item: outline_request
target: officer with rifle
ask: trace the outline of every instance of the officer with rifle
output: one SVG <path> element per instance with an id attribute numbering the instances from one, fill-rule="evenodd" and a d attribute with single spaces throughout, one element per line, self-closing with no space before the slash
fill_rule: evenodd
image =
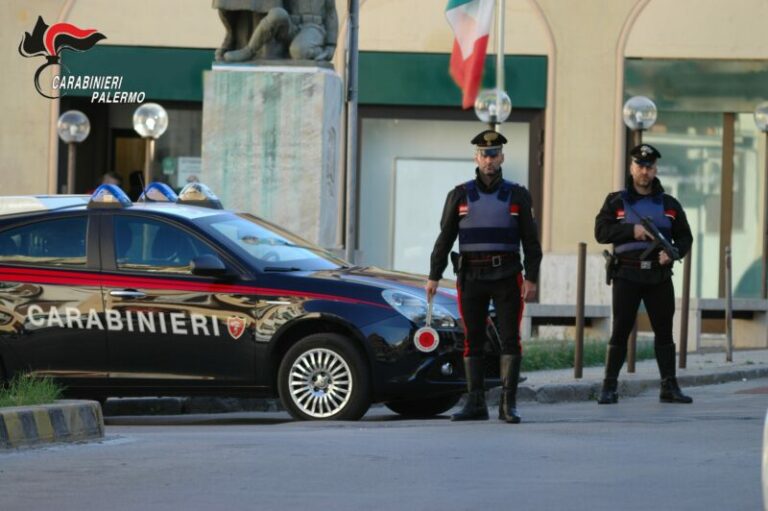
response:
<path id="1" fill-rule="evenodd" d="M 662 157 L 658 150 L 649 144 L 641 144 L 629 151 L 632 159 L 629 179 L 625 190 L 609 194 L 595 220 L 595 237 L 599 243 L 613 244 L 613 253 L 605 252 L 608 284 L 612 281 L 613 331 L 607 350 L 605 376 L 598 400 L 598 404 L 613 404 L 618 402 L 618 376 L 626 356 L 628 338 L 633 328 L 641 299 L 644 304 L 654 332 L 654 347 L 661 378 L 660 401 L 674 403 L 692 403 L 692 399 L 680 391 L 675 374 L 675 348 L 672 331 L 675 302 L 671 266 L 689 252 L 693 239 L 685 213 L 678 200 L 665 192 L 657 176 L 657 160 Z"/>

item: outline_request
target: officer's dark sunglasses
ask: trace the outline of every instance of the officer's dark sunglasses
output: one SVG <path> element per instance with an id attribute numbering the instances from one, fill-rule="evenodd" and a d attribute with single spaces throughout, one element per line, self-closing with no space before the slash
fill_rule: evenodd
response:
<path id="1" fill-rule="evenodd" d="M 634 160 L 634 163 L 641 167 L 651 169 L 656 167 L 656 162 L 652 162 L 644 161 Z"/>
<path id="2" fill-rule="evenodd" d="M 478 153 L 481 156 L 492 157 L 492 158 L 497 156 L 501 153 L 501 149 L 495 148 L 496 149 L 491 149 L 479 150 Z"/>

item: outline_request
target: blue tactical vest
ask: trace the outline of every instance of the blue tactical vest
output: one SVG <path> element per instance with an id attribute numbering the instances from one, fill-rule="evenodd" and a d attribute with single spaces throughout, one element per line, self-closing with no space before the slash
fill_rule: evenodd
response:
<path id="1" fill-rule="evenodd" d="M 511 252 L 518 253 L 520 244 L 518 222 L 519 205 L 510 204 L 510 200 L 513 183 L 503 180 L 497 192 L 485 193 L 479 191 L 474 180 L 464 184 L 467 195 L 467 203 L 460 205 L 459 213 L 460 217 L 459 226 L 459 252 Z"/>
<path id="2" fill-rule="evenodd" d="M 622 223 L 629 224 L 639 224 L 642 217 L 650 217 L 652 221 L 658 228 L 665 238 L 671 241 L 671 229 L 672 223 L 665 213 L 663 202 L 663 193 L 643 197 L 634 201 L 631 200 L 627 191 L 622 192 L 623 210 L 623 218 Z M 644 250 L 653 244 L 651 241 L 642 241 L 634 240 L 632 241 L 614 245 L 614 253 L 619 254 L 639 250 Z"/>

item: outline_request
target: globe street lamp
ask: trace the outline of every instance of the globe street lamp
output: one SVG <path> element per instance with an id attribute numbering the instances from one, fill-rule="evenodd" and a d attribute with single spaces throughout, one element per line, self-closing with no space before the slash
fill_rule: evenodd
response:
<path id="1" fill-rule="evenodd" d="M 475 113 L 479 120 L 485 123 L 488 123 L 491 129 L 496 129 L 496 127 L 507 120 L 511 113 L 512 105 L 509 95 L 505 91 L 498 89 L 486 89 L 481 91 L 476 98 L 474 106 Z"/>
<path id="2" fill-rule="evenodd" d="M 137 108 L 133 117 L 133 122 L 134 130 L 146 141 L 144 169 L 143 168 L 144 188 L 151 180 L 151 167 L 154 156 L 155 140 L 162 136 L 168 126 L 168 116 L 166 110 L 160 105 L 156 103 L 146 103 Z"/>
<path id="3" fill-rule="evenodd" d="M 68 145 L 67 183 L 66 188 L 67 194 L 74 194 L 74 189 L 76 152 L 76 144 L 81 142 L 86 139 L 90 131 L 90 122 L 86 115 L 80 111 L 76 110 L 69 110 L 61 115 L 57 122 L 57 131 L 61 140 Z"/>
<path id="4" fill-rule="evenodd" d="M 768 201 L 768 102 L 763 102 L 756 107 L 754 113 L 754 118 L 757 128 L 764 133 L 764 138 L 766 142 L 765 147 L 764 182 L 764 204 L 763 227 L 762 273 L 761 286 L 761 297 L 764 299 L 768 298 Z"/>
<path id="5" fill-rule="evenodd" d="M 633 144 L 638 145 L 642 143 L 642 131 L 649 129 L 654 125 L 657 119 L 657 109 L 655 103 L 647 97 L 641 96 L 634 96 L 625 103 L 623 109 L 623 119 L 625 124 L 633 133 Z"/>

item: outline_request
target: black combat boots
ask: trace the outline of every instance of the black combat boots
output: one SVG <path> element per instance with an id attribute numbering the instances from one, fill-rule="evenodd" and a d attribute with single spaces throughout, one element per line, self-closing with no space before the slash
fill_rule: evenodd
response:
<path id="1" fill-rule="evenodd" d="M 603 380 L 602 388 L 599 395 L 598 400 L 598 404 L 614 404 L 618 403 L 618 395 L 617 388 L 618 384 L 617 379 L 607 379 L 607 378 Z"/>
<path id="2" fill-rule="evenodd" d="M 600 394 L 598 398 L 598 404 L 616 404 L 618 401 L 618 394 L 617 390 L 618 382 L 618 375 L 623 364 L 626 354 L 626 347 L 622 346 L 608 344 L 606 355 L 606 364 L 605 377 Z"/>
<path id="3" fill-rule="evenodd" d="M 500 373 L 502 381 L 502 388 L 499 406 L 499 419 L 514 424 L 521 423 L 521 418 L 516 409 L 516 396 L 519 379 L 521 361 L 521 357 L 517 355 L 501 355 L 500 360 Z"/>
<path id="4" fill-rule="evenodd" d="M 673 403 L 684 403 L 686 404 L 694 402 L 692 398 L 682 393 L 675 376 L 675 344 L 655 345 L 655 352 L 660 373 L 661 378 L 660 397 L 660 402 Z"/>
<path id="5" fill-rule="evenodd" d="M 661 380 L 660 400 L 661 402 L 672 403 L 682 403 L 689 404 L 693 402 L 692 398 L 682 393 L 682 392 L 678 385 L 676 378 L 669 378 Z"/>
<path id="6" fill-rule="evenodd" d="M 468 395 L 466 401 L 462 410 L 451 416 L 451 421 L 482 420 L 488 420 L 489 418 L 485 397 L 484 378 L 484 361 L 483 357 L 464 357 L 465 374 L 467 379 Z"/>

